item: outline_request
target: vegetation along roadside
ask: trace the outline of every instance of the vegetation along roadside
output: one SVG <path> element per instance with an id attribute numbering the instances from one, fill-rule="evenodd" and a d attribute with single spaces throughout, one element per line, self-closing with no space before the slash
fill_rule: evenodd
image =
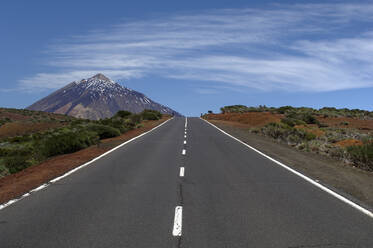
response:
<path id="1" fill-rule="evenodd" d="M 54 156 L 64 154 L 72 153 L 88 147 L 94 145 L 100 144 L 103 139 L 116 137 L 129 131 L 138 128 L 142 126 L 144 120 L 158 120 L 162 118 L 162 114 L 159 111 L 145 110 L 137 115 L 127 111 L 119 111 L 111 118 L 94 121 L 85 119 L 79 119 L 65 116 L 27 110 L 1 109 L 0 116 L 1 125 L 0 126 L 0 146 L 0 177 L 16 173 L 24 169 L 42 162 Z M 13 129 L 17 129 L 16 133 Z"/>
<path id="2" fill-rule="evenodd" d="M 318 110 L 307 108 L 295 108 L 288 106 L 277 108 L 269 108 L 265 106 L 253 107 L 248 107 L 240 105 L 235 105 L 222 108 L 222 113 L 216 114 L 211 113 L 201 116 L 210 122 L 253 147 L 278 160 L 347 197 L 369 209 L 373 209 L 373 179 L 371 146 L 373 126 L 372 112 L 357 110 L 326 108 Z"/>
<path id="3" fill-rule="evenodd" d="M 282 142 L 299 150 L 321 154 L 340 160 L 347 164 L 354 166 L 367 171 L 373 171 L 373 112 L 356 109 L 345 109 L 327 108 L 315 109 L 302 107 L 298 108 L 287 106 L 277 108 L 264 106 L 254 107 L 248 107 L 241 105 L 234 105 L 221 108 L 221 114 L 205 114 L 204 118 L 212 120 L 222 120 L 236 122 L 246 126 L 249 132 L 269 137 L 279 142 Z"/>

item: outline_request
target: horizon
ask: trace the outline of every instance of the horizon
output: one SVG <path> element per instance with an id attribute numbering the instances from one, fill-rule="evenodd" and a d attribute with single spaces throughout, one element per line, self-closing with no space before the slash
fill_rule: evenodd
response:
<path id="1" fill-rule="evenodd" d="M 4 4 L 5 13 L 0 18 L 0 27 L 5 35 L 1 46 L 3 75 L 0 91 L 0 107 L 25 108 L 69 83 L 101 73 L 123 86 L 144 94 L 151 99 L 186 116 L 197 116 L 210 110 L 218 112 L 221 107 L 231 105 L 257 106 L 262 105 L 274 107 L 286 106 L 319 108 L 326 107 L 357 109 L 372 111 L 371 96 L 373 92 L 373 28 L 373 1 L 350 2 L 344 1 L 284 1 L 279 4 L 273 1 L 253 1 L 250 5 L 241 0 L 229 4 L 222 1 L 175 3 L 168 1 L 154 3 L 143 1 L 132 3 L 101 3 L 93 1 L 88 5 L 66 1 L 62 3 L 31 3 L 21 1 Z M 16 12 L 21 18 L 10 18 Z"/>

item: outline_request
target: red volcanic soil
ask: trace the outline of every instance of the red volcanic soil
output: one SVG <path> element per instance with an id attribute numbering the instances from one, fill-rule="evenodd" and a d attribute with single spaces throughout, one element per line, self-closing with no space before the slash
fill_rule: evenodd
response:
<path id="1" fill-rule="evenodd" d="M 280 122 L 281 118 L 283 118 L 283 114 L 273 114 L 269 112 L 248 112 L 244 113 L 236 113 L 214 114 L 209 114 L 205 115 L 205 118 L 209 120 L 218 120 L 230 122 L 234 122 L 235 127 L 236 126 L 247 127 L 260 127 L 272 122 Z"/>
<path id="2" fill-rule="evenodd" d="M 69 116 L 51 113 L 18 109 L 12 109 L 0 108 L 0 121 L 5 121 L 5 124 L 0 125 L 0 139 L 16 136 L 20 136 L 46 130 L 63 126 L 74 118 Z"/>
<path id="3" fill-rule="evenodd" d="M 27 122 L 12 122 L 8 123 L 3 124 L 5 125 L 0 126 L 0 139 L 10 137 L 23 135 L 46 130 L 63 126 L 65 124 L 57 122 L 41 122 L 37 123 Z"/>
<path id="4" fill-rule="evenodd" d="M 345 147 L 357 145 L 363 145 L 363 142 L 359 140 L 353 139 L 348 139 L 340 141 L 339 141 L 335 143 L 336 146 Z"/>
<path id="5" fill-rule="evenodd" d="M 317 118 L 321 123 L 325 123 L 329 125 L 330 127 L 347 128 L 353 128 L 363 130 L 373 130 L 373 120 L 365 120 L 353 118 L 343 117 L 317 117 Z"/>
<path id="6" fill-rule="evenodd" d="M 208 114 L 204 117 L 209 120 L 216 120 L 228 122 L 232 122 L 229 124 L 239 127 L 248 127 L 246 128 L 255 127 L 261 127 L 271 122 L 280 122 L 284 115 L 282 114 L 273 114 L 269 112 L 248 112 L 244 113 L 236 113 L 214 114 Z M 373 130 L 373 120 L 363 120 L 354 118 L 342 117 L 325 117 L 317 116 L 317 119 L 322 123 L 324 123 L 331 127 L 344 128 L 352 128 L 362 130 Z M 317 125 L 307 125 L 307 127 L 317 128 Z"/>

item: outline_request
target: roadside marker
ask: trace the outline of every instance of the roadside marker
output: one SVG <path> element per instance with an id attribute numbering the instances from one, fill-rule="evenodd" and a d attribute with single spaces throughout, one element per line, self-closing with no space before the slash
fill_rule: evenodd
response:
<path id="1" fill-rule="evenodd" d="M 177 206 L 175 209 L 174 223 L 173 228 L 173 236 L 181 236 L 182 234 L 182 206 Z"/>

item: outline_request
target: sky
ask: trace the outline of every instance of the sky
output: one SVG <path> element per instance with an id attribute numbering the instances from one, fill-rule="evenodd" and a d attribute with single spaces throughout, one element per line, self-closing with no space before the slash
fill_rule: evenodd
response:
<path id="1" fill-rule="evenodd" d="M 0 19 L 1 45 L 0 107 L 24 108 L 68 83 L 90 77 L 100 72 L 125 86 L 143 93 L 152 99 L 170 107 L 185 115 L 196 116 L 211 110 L 217 113 L 222 106 L 240 104 L 251 106 L 265 105 L 277 107 L 287 105 L 320 108 L 326 106 L 341 108 L 356 108 L 373 110 L 373 1 L 231 1 L 205 0 L 173 1 L 146 1 L 142 0 L 130 1 L 52 1 L 48 0 L 30 1 L 6 1 L 2 2 Z"/>

